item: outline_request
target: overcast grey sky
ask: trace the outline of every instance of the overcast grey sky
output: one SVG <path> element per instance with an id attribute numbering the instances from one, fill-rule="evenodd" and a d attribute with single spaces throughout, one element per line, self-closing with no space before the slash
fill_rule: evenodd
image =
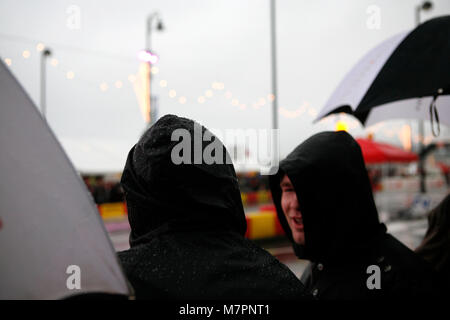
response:
<path id="1" fill-rule="evenodd" d="M 128 151 L 145 128 L 133 83 L 129 81 L 129 76 L 137 74 L 139 67 L 136 53 L 145 46 L 145 22 L 147 15 L 155 11 L 159 12 L 166 28 L 163 32 L 154 32 L 152 38 L 153 50 L 161 57 L 157 65 L 159 72 L 153 76 L 153 93 L 159 97 L 159 116 L 170 113 L 193 118 L 209 128 L 269 128 L 271 124 L 271 111 L 267 96 L 271 93 L 269 11 L 269 0 L 186 0 L 122 1 L 0 0 L 0 55 L 3 60 L 9 59 L 10 69 L 34 101 L 39 104 L 39 53 L 35 47 L 39 42 L 49 46 L 58 62 L 57 66 L 48 65 L 47 97 L 48 121 L 79 170 L 116 170 L 122 168 Z M 414 7 L 421 1 L 409 0 L 348 0 L 344 1 L 330 0 L 278 0 L 277 7 L 279 125 L 281 129 L 281 155 L 285 155 L 303 140 L 318 131 L 333 130 L 340 116 L 332 116 L 329 120 L 313 125 L 312 121 L 346 72 L 369 50 L 388 37 L 414 27 Z M 378 127 L 374 138 L 400 144 L 397 133 L 405 121 L 394 121 Z M 434 0 L 434 10 L 422 14 L 422 20 L 450 13 L 450 0 Z M 380 10 L 380 29 L 369 28 L 367 24 L 372 14 L 367 10 L 372 5 Z M 362 136 L 368 133 L 354 120 L 345 116 L 353 136 Z M 223 83 L 224 90 L 214 90 L 211 85 L 215 82 Z M 257 109 L 253 105 L 264 98 L 267 103 Z M 440 138 L 449 137 L 449 129 L 445 127 Z M 169 97 L 169 90 L 176 90 L 175 98 Z M 160 87 L 161 80 L 167 81 L 167 87 Z M 212 90 L 212 97 L 205 96 L 206 90 Z M 22 57 L 25 50 L 29 50 L 29 58 Z M 73 79 L 67 79 L 67 72 L 73 72 Z M 206 99 L 204 103 L 197 102 L 200 95 Z M 238 106 L 232 105 L 233 98 L 238 100 Z M 121 88 L 116 88 L 116 81 L 122 82 Z M 179 97 L 185 97 L 185 104 L 179 102 Z"/>

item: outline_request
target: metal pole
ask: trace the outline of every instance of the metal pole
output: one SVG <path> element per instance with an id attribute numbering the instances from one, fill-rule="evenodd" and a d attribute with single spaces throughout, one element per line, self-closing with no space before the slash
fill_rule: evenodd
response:
<path id="1" fill-rule="evenodd" d="M 158 13 L 156 12 L 151 14 L 147 17 L 147 21 L 146 40 L 146 48 L 147 50 L 151 50 L 151 40 L 152 24 L 154 19 L 158 17 Z"/>
<path id="2" fill-rule="evenodd" d="M 48 49 L 44 49 L 42 52 L 41 56 L 40 75 L 40 99 L 41 111 L 44 119 L 46 120 L 46 63 L 47 57 L 51 55 L 51 51 Z"/>
<path id="3" fill-rule="evenodd" d="M 271 62 L 272 84 L 272 93 L 273 97 L 272 106 L 272 129 L 278 129 L 278 106 L 277 102 L 278 98 L 277 91 L 277 81 L 276 48 L 276 9 L 275 0 L 270 0 L 270 9 L 271 31 L 270 29 L 271 37 Z M 278 151 L 277 139 L 274 139 L 274 148 L 275 152 L 279 152 Z"/>
<path id="4" fill-rule="evenodd" d="M 146 50 L 150 50 L 151 40 L 151 22 L 152 18 L 150 15 L 147 19 L 146 24 L 147 22 L 146 29 L 145 46 Z"/>
<path id="5" fill-rule="evenodd" d="M 150 127 L 153 123 L 153 119 L 151 116 L 151 107 L 152 109 L 151 102 L 151 63 L 147 61 L 148 65 L 148 95 L 149 111 L 148 109 L 149 115 L 149 125 Z M 146 41 L 146 50 L 150 52 L 151 52 L 151 27 L 153 18 L 156 14 L 151 14 L 147 19 Z"/>
<path id="6" fill-rule="evenodd" d="M 426 175 L 423 156 L 421 157 L 425 148 L 424 143 L 424 121 L 421 119 L 419 119 L 418 124 L 418 148 L 419 160 L 418 167 L 420 178 L 420 193 L 426 193 L 426 182 L 425 184 Z M 425 11 L 431 10 L 433 7 L 433 3 L 430 1 L 423 1 L 420 5 L 416 6 L 416 20 L 415 18 L 416 27 L 420 25 L 421 19 L 420 15 L 422 10 Z"/>
<path id="7" fill-rule="evenodd" d="M 420 23 L 420 13 L 422 9 L 422 5 L 418 5 L 417 7 L 416 5 L 415 18 L 415 22 L 416 28 Z"/>
<path id="8" fill-rule="evenodd" d="M 424 148 L 424 122 L 421 118 L 418 121 L 418 140 L 417 151 L 420 157 Z M 419 158 L 418 168 L 419 172 L 420 182 L 420 190 L 421 194 L 426 192 L 425 180 L 425 176 L 423 160 L 422 158 Z M 416 27 L 420 25 L 420 15 L 422 8 L 423 4 L 416 6 L 416 10 L 415 21 Z M 412 134 L 411 137 L 412 139 Z"/>
<path id="9" fill-rule="evenodd" d="M 421 153 L 424 147 L 424 121 L 421 119 L 419 119 L 418 124 L 418 139 L 419 137 L 418 146 L 418 152 Z M 420 14 L 422 9 L 422 5 L 420 5 L 416 7 L 416 28 L 420 23 Z"/>
<path id="10" fill-rule="evenodd" d="M 151 42 L 152 28 L 153 20 L 158 17 L 158 13 L 156 12 L 148 16 L 147 20 L 146 41 L 146 50 L 152 53 L 151 48 Z M 148 62 L 149 69 L 148 82 L 148 89 L 149 95 L 148 93 L 149 105 L 149 118 L 150 120 L 149 125 L 151 126 L 154 122 L 154 120 L 151 114 L 152 105 L 151 86 L 152 79 L 151 74 L 151 64 L 152 63 Z"/>

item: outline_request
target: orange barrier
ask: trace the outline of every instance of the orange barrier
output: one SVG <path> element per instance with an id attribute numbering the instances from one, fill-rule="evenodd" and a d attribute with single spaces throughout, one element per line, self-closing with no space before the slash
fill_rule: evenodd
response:
<path id="1" fill-rule="evenodd" d="M 258 190 L 260 191 L 252 192 L 242 192 L 241 194 L 241 198 L 244 206 L 254 205 L 259 204 L 267 203 L 267 202 L 271 201 L 271 195 L 270 191 L 264 190 Z"/>
<path id="2" fill-rule="evenodd" d="M 127 215 L 127 209 L 125 203 L 117 202 L 119 203 L 107 203 L 98 205 L 99 213 L 100 211 L 101 216 L 107 219 L 113 219 L 122 217 Z M 260 190 L 261 191 L 245 193 L 241 193 L 242 202 L 244 206 L 252 205 L 263 204 L 267 203 L 271 201 L 271 195 L 270 191 Z"/>
<path id="3" fill-rule="evenodd" d="M 257 199 L 258 203 L 266 203 L 270 201 L 271 199 L 271 193 L 269 191 L 261 190 L 257 192 Z"/>
<path id="4" fill-rule="evenodd" d="M 269 210 L 261 211 L 250 213 L 246 215 L 247 223 L 247 230 L 246 237 L 250 239 L 256 239 L 271 238 L 284 235 L 284 231 L 280 224 L 274 207 L 273 206 L 273 210 Z"/>
<path id="5" fill-rule="evenodd" d="M 126 202 L 119 202 L 117 203 L 108 203 L 97 205 L 99 212 L 101 216 L 104 220 L 119 219 L 127 216 L 127 207 L 125 203 Z"/>
<path id="6" fill-rule="evenodd" d="M 241 193 L 241 199 L 244 207 L 245 206 L 247 205 L 247 194 L 245 193 Z"/>
<path id="7" fill-rule="evenodd" d="M 250 239 L 259 239 L 270 238 L 284 235 L 284 232 L 278 220 L 274 206 L 269 204 L 261 207 L 259 211 L 253 212 L 246 214 L 247 228 L 246 234 L 245 236 Z M 107 203 L 98 205 L 99 212 L 103 220 L 108 221 L 122 219 L 127 216 L 127 208 L 125 202 L 121 202 L 117 203 Z"/>
<path id="8" fill-rule="evenodd" d="M 262 205 L 259 207 L 259 211 L 263 212 L 267 212 L 267 211 L 276 213 L 275 205 L 273 204 L 264 204 L 266 205 Z"/>

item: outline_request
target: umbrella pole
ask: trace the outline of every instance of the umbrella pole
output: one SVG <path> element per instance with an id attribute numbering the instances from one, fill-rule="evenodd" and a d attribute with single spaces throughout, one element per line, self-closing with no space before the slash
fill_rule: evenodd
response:
<path id="1" fill-rule="evenodd" d="M 420 5 L 416 6 L 415 15 L 416 28 L 421 22 L 421 17 L 420 15 L 422 10 L 425 11 L 432 9 L 433 5 L 431 1 L 423 1 Z M 418 154 L 421 155 L 424 149 L 424 122 L 421 118 L 418 121 Z M 420 180 L 420 193 L 426 193 L 425 180 L 425 174 L 423 160 L 421 156 L 419 159 L 418 168 Z"/>

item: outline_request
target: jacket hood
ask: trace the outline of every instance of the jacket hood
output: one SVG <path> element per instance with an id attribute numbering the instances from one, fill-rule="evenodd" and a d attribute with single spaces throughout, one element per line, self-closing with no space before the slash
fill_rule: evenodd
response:
<path id="1" fill-rule="evenodd" d="M 357 142 L 347 133 L 343 131 L 337 132 L 323 132 L 312 136 L 297 147 L 280 164 L 278 174 L 269 177 L 270 185 L 274 202 L 280 222 L 289 239 L 293 242 L 295 251 L 298 257 L 314 261 L 329 262 L 357 255 L 378 235 L 386 232 L 385 226 L 380 224 L 361 150 Z M 285 174 L 289 177 L 296 192 L 303 221 L 305 237 L 305 246 L 294 244 L 289 226 L 281 207 L 281 193 L 280 182 Z"/>
<path id="2" fill-rule="evenodd" d="M 171 115 L 166 115 L 159 120 L 145 132 L 136 145 L 130 150 L 122 176 L 121 183 L 124 190 L 128 209 L 128 217 L 131 228 L 130 241 L 131 246 L 146 242 L 157 234 L 171 230 L 182 230 L 209 229 L 214 228 L 232 230 L 244 235 L 246 230 L 246 222 L 236 175 L 228 154 L 222 143 L 204 127 L 191 120 Z M 202 157 L 199 162 L 197 151 L 206 152 L 206 147 L 210 151 L 212 145 L 216 146 L 212 154 L 223 160 L 210 164 L 206 164 Z M 177 165 L 174 156 L 183 156 L 189 160 Z M 172 137 L 172 133 L 178 129 L 188 135 Z M 179 150 L 182 142 L 191 149 Z M 210 139 L 201 139 L 209 134 Z"/>

